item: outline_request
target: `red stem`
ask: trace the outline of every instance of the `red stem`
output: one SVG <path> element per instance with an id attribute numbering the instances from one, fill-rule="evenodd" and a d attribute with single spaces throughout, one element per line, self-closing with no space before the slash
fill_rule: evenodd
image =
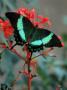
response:
<path id="1" fill-rule="evenodd" d="M 28 68 L 28 90 L 31 90 L 31 79 L 32 81 L 31 76 L 30 66 L 31 60 L 31 52 L 27 52 L 27 56 L 28 64 L 27 62 Z"/>
<path id="2" fill-rule="evenodd" d="M 56 90 L 60 90 L 60 86 L 58 86 L 57 85 Z"/>

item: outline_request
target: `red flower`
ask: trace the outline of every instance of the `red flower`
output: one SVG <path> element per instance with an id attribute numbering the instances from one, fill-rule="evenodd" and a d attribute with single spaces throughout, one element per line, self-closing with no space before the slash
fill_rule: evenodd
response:
<path id="1" fill-rule="evenodd" d="M 27 17 L 29 14 L 29 12 L 27 8 L 19 8 L 17 12 L 18 13 L 22 15 Z"/>
<path id="2" fill-rule="evenodd" d="M 29 19 L 32 20 L 33 19 L 34 21 L 36 17 L 36 13 L 34 8 L 30 11 L 29 12 Z"/>
<path id="3" fill-rule="evenodd" d="M 43 16 L 39 15 L 38 17 L 41 21 L 41 23 L 44 23 L 48 21 L 49 20 L 48 17 L 46 17 L 44 18 Z"/>
<path id="4" fill-rule="evenodd" d="M 51 23 L 48 17 L 45 17 L 45 18 L 42 16 L 41 15 L 37 15 L 34 8 L 32 10 L 29 10 L 27 8 L 21 8 L 17 11 L 20 14 L 27 17 L 29 20 L 31 20 L 32 23 L 34 24 L 35 27 L 36 25 L 41 28 L 44 27 L 43 24 L 46 24 L 47 22 L 48 26 L 51 26 Z M 36 18 L 38 19 L 38 21 L 36 21 Z M 46 25 L 45 25 L 46 26 Z"/>
<path id="5" fill-rule="evenodd" d="M 39 22 L 34 22 L 34 26 L 39 26 Z"/>
<path id="6" fill-rule="evenodd" d="M 3 20 L 0 19 L 0 24 L 2 29 L 4 33 L 5 38 L 7 38 L 12 35 L 14 30 L 10 24 L 8 20 L 3 21 Z"/>

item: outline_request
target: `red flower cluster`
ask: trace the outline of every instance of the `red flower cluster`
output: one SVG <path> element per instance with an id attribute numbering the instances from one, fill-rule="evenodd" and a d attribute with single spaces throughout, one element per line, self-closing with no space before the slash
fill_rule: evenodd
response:
<path id="1" fill-rule="evenodd" d="M 0 19 L 0 27 L 1 29 L 4 33 L 5 38 L 7 38 L 12 35 L 14 30 L 12 26 L 11 26 L 9 21 L 7 20 L 3 21 L 5 20 Z"/>
<path id="2" fill-rule="evenodd" d="M 51 23 L 48 17 L 44 17 L 40 15 L 37 15 L 35 11 L 35 9 L 29 10 L 26 8 L 20 8 L 20 10 L 19 8 L 17 12 L 22 15 L 27 17 L 28 19 L 32 21 L 32 22 L 35 26 L 38 25 L 38 27 L 42 28 L 43 26 L 44 24 L 46 28 L 46 24 L 49 26 L 51 26 Z M 36 21 L 37 18 L 38 21 Z"/>
<path id="3" fill-rule="evenodd" d="M 27 18 L 31 20 L 35 18 L 36 14 L 35 16 L 35 10 L 33 8 L 30 12 L 27 8 L 20 8 L 20 10 L 19 8 L 17 12 L 22 15 L 26 16 Z"/>

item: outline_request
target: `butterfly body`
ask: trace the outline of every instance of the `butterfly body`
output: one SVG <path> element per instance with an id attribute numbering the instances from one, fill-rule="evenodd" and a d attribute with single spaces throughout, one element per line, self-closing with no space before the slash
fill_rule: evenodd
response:
<path id="1" fill-rule="evenodd" d="M 28 18 L 21 15 L 15 12 L 10 12 L 6 13 L 7 18 L 9 19 L 12 25 L 15 30 L 14 29 L 14 34 L 15 40 L 17 44 L 20 43 L 20 45 L 25 44 L 26 44 L 29 51 L 33 52 L 42 50 L 44 46 L 49 48 L 50 47 L 62 47 L 62 43 L 58 37 L 52 32 L 46 29 L 40 28 L 38 26 L 34 26 L 30 20 Z"/>

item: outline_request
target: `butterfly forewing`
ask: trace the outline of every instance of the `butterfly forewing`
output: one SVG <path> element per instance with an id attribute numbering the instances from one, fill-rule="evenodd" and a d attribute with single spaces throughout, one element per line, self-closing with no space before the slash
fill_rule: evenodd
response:
<path id="1" fill-rule="evenodd" d="M 10 21 L 10 22 L 14 28 L 15 29 L 17 29 L 17 22 L 20 17 L 20 14 L 18 14 L 15 12 L 8 12 L 7 11 L 6 16 Z"/>
<path id="2" fill-rule="evenodd" d="M 27 41 L 30 36 L 34 31 L 34 27 L 30 20 L 27 18 L 15 12 L 7 12 L 6 15 L 7 17 L 10 21 L 15 30 L 15 34 L 16 32 L 15 37 L 18 32 L 18 35 L 17 36 L 21 38 L 23 41 L 27 42 Z"/>

